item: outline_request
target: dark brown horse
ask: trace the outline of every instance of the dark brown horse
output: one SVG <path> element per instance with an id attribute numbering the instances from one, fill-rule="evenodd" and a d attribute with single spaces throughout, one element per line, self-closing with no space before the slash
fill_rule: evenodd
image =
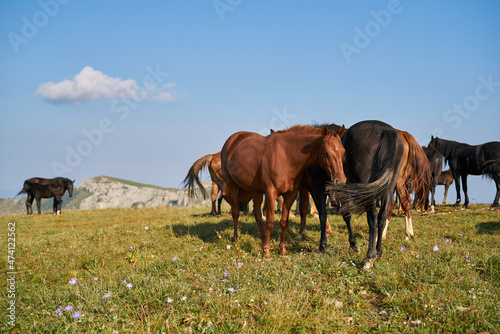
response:
<path id="1" fill-rule="evenodd" d="M 211 215 L 220 215 L 220 210 L 222 199 L 222 191 L 224 184 L 221 167 L 221 161 L 220 152 L 213 154 L 208 154 L 197 160 L 191 167 L 182 183 L 183 188 L 188 189 L 188 196 L 192 199 L 195 195 L 195 183 L 200 189 L 205 199 L 207 194 L 199 178 L 199 174 L 205 167 L 209 171 L 212 182 L 211 198 L 212 206 Z"/>
<path id="2" fill-rule="evenodd" d="M 387 221 L 388 207 L 393 197 L 393 193 L 396 187 L 401 169 L 405 147 L 403 141 L 397 132 L 388 124 L 378 121 L 361 121 L 348 129 L 342 139 L 345 150 L 344 161 L 344 169 L 348 183 L 341 185 L 329 184 L 327 188 L 341 205 L 340 209 L 349 231 L 349 240 L 352 248 L 356 249 L 355 239 L 350 226 L 351 212 L 366 212 L 369 229 L 369 242 L 366 262 L 363 269 L 367 270 L 371 269 L 377 256 L 382 256 L 382 235 Z M 380 208 L 377 213 L 376 200 L 380 200 Z M 325 224 L 322 219 L 321 224 Z M 324 230 L 322 226 L 322 235 Z"/>
<path id="3" fill-rule="evenodd" d="M 457 195 L 456 206 L 460 204 L 461 200 L 460 193 L 460 177 L 462 181 L 462 185 L 465 197 L 464 205 L 467 209 L 469 202 L 467 191 L 467 175 L 485 175 L 494 180 L 497 189 L 495 197 L 491 206 L 494 207 L 499 207 L 500 189 L 500 142 L 496 141 L 474 146 L 463 143 L 441 139 L 436 137 L 432 137 L 428 147 L 439 151 L 442 153 L 450 167 L 454 178 Z"/>
<path id="4" fill-rule="evenodd" d="M 345 177 L 342 166 L 342 158 L 344 151 L 340 140 L 345 128 L 343 127 L 337 132 L 329 131 L 325 125 L 321 130 L 310 126 L 308 131 L 294 133 L 288 132 L 273 133 L 265 137 L 259 134 L 250 132 L 238 132 L 229 137 L 225 143 L 221 152 L 223 177 L 226 185 L 224 194 L 230 205 L 234 224 L 234 241 L 238 240 L 237 228 L 239 215 L 238 200 L 243 197 L 251 197 L 254 202 L 254 207 L 261 207 L 264 193 L 266 197 L 266 228 L 264 232 L 261 210 L 254 210 L 254 214 L 258 224 L 263 243 L 264 258 L 270 257 L 270 237 L 274 224 L 274 210 L 275 200 L 279 195 L 283 195 L 283 211 L 281 221 L 281 229 L 280 250 L 282 255 L 286 254 L 285 240 L 290 208 L 298 193 L 299 185 L 306 170 L 310 167 L 318 165 L 328 173 L 329 179 L 336 183 L 345 183 Z"/>
<path id="5" fill-rule="evenodd" d="M 434 212 L 435 202 L 435 190 L 442 172 L 443 162 L 443 156 L 439 151 L 425 147 L 422 147 L 430 163 L 431 174 L 431 178 L 430 191 L 431 199 L 426 198 L 425 210 L 428 210 L 430 203 L 431 212 Z"/>
<path id="6" fill-rule="evenodd" d="M 67 189 L 70 197 L 72 197 L 73 193 L 73 186 L 74 180 L 72 181 L 66 178 L 58 177 L 51 179 L 38 178 L 37 177 L 26 180 L 24 183 L 23 188 L 17 195 L 24 193 L 28 194 L 26 204 L 27 210 L 27 214 L 32 214 L 32 203 L 35 198 L 38 210 L 38 214 L 41 214 L 41 198 L 49 198 L 54 197 L 53 212 L 59 214 L 61 213 L 62 200 L 61 198 Z"/>
<path id="7" fill-rule="evenodd" d="M 405 239 L 408 240 L 414 237 L 411 214 L 411 202 L 410 191 L 408 191 L 408 185 L 411 184 L 415 197 L 414 204 L 424 206 L 426 198 L 428 198 L 429 189 L 431 178 L 430 164 L 424 151 L 412 135 L 405 131 L 394 129 L 402 139 L 404 146 L 404 151 L 401 169 L 396 186 L 396 193 L 400 200 L 400 205 L 405 215 Z M 394 204 L 394 199 L 389 206 L 387 220 L 382 236 L 383 240 L 385 240 L 391 214 Z"/>
<path id="8" fill-rule="evenodd" d="M 446 203 L 446 201 L 448 193 L 449 188 L 453 182 L 453 176 L 451 170 L 447 169 L 449 170 L 443 171 L 440 173 L 438 180 L 438 185 L 443 185 L 445 186 L 445 190 L 444 197 L 442 203 L 444 206 Z"/>

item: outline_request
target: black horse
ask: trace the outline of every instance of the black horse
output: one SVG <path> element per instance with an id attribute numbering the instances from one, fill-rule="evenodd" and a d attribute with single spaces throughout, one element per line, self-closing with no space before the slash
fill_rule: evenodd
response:
<path id="1" fill-rule="evenodd" d="M 435 193 L 439 178 L 442 172 L 443 160 L 443 156 L 439 151 L 425 147 L 422 147 L 430 163 L 431 178 L 430 189 L 431 198 L 430 200 L 431 212 L 434 212 L 435 202 Z M 429 206 L 429 198 L 427 198 L 425 204 L 425 210 L 428 210 Z"/>
<path id="2" fill-rule="evenodd" d="M 446 140 L 431 136 L 431 140 L 428 147 L 440 151 L 445 158 L 451 169 L 455 183 L 457 195 L 456 206 L 460 204 L 461 200 L 460 193 L 460 177 L 462 180 L 462 185 L 465 197 L 464 205 L 467 209 L 469 202 L 467 191 L 467 175 L 486 175 L 495 181 L 497 191 L 491 207 L 498 207 L 500 195 L 500 142 L 496 141 L 474 146 L 453 141 Z"/>
<path id="3" fill-rule="evenodd" d="M 51 179 L 38 178 L 36 177 L 25 181 L 23 188 L 17 195 L 24 193 L 28 194 L 27 195 L 26 205 L 27 209 L 27 214 L 32 214 L 32 204 L 34 199 L 36 199 L 38 214 L 41 214 L 41 198 L 49 198 L 54 197 L 53 212 L 59 214 L 61 213 L 62 197 L 67 189 L 70 197 L 73 195 L 73 183 L 76 182 L 66 178 L 58 177 Z"/>
<path id="4" fill-rule="evenodd" d="M 382 254 L 382 235 L 387 219 L 388 209 L 400 172 L 404 150 L 404 143 L 396 131 L 389 125 L 379 121 L 364 121 L 356 124 L 347 130 L 342 139 L 345 150 L 344 161 L 344 171 L 348 183 L 343 185 L 332 184 L 324 171 L 317 166 L 309 169 L 307 175 L 310 179 L 306 182 L 317 207 L 320 221 L 321 236 L 319 250 L 324 251 L 327 244 L 326 229 L 327 216 L 326 207 L 327 192 L 337 202 L 342 204 L 340 211 L 348 228 L 350 245 L 352 249 L 357 250 L 355 237 L 351 225 L 351 212 L 367 212 L 367 218 L 370 229 L 368 259 L 363 269 L 369 270 L 373 265 L 376 256 Z M 381 208 L 377 214 L 375 203 L 377 199 L 381 199 Z M 340 128 L 333 124 L 328 128 L 334 131 Z M 305 210 L 301 210 L 301 215 Z"/>

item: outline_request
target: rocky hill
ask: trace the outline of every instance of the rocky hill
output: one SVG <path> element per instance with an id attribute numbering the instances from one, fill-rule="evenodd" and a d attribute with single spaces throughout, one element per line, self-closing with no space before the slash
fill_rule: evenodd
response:
<path id="1" fill-rule="evenodd" d="M 209 200 L 200 201 L 200 200 L 191 201 L 188 197 L 185 191 L 173 188 L 165 188 L 157 186 L 138 183 L 131 181 L 105 176 L 99 176 L 84 180 L 79 186 L 74 189 L 73 196 L 71 199 L 66 193 L 63 197 L 63 209 L 94 209 L 117 208 L 147 207 L 170 206 L 183 206 L 204 204 L 208 204 Z M 0 199 L 0 214 L 19 213 L 25 213 L 25 197 L 10 199 Z M 42 199 L 42 212 L 52 211 L 53 199 Z M 36 206 L 33 202 L 33 211 L 36 211 Z M 206 188 L 210 188 L 208 183 Z"/>

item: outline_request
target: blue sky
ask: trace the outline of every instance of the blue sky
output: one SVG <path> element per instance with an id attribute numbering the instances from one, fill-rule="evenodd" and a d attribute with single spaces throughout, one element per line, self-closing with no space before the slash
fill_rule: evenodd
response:
<path id="1" fill-rule="evenodd" d="M 0 143 L 0 197 L 13 196 L 21 189 L 24 180 L 33 176 L 50 177 L 61 175 L 76 180 L 77 185 L 90 176 L 107 175 L 169 187 L 178 187 L 193 162 L 205 154 L 219 152 L 228 135 L 241 130 L 267 133 L 270 128 L 283 128 L 297 123 L 332 122 L 349 126 L 361 120 L 377 119 L 409 132 L 424 146 L 432 135 L 472 144 L 499 140 L 500 108 L 500 4 L 496 1 L 315 1 L 251 1 L 247 0 L 173 1 L 112 1 L 42 0 L 38 1 L 5 1 L 0 4 Z M 495 183 L 472 176 L 469 193 L 472 202 L 492 202 Z M 437 199 L 441 201 L 443 190 L 439 188 Z"/>

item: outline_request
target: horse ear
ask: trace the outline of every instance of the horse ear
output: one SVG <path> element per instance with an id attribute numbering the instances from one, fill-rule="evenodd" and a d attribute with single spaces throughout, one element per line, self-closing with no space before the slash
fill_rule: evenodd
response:
<path id="1" fill-rule="evenodd" d="M 327 136 L 329 129 L 328 131 L 328 126 L 325 124 L 322 129 L 322 137 L 326 137 L 326 134 Z"/>
<path id="2" fill-rule="evenodd" d="M 70 182 L 74 183 L 76 180 L 76 179 Z"/>
<path id="3" fill-rule="evenodd" d="M 341 139 L 344 134 L 346 130 L 345 127 L 345 125 L 342 125 L 342 126 L 337 133 L 338 134 Z"/>
<path id="4" fill-rule="evenodd" d="M 270 128 L 270 132 L 271 134 L 275 132 L 275 130 L 271 129 Z"/>

